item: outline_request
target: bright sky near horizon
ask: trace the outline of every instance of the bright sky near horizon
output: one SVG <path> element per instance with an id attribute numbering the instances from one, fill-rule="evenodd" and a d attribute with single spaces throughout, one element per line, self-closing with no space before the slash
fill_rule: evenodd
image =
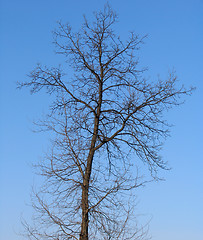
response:
<path id="1" fill-rule="evenodd" d="M 109 0 L 110 5 L 119 14 L 119 22 L 116 27 L 122 38 L 126 38 L 129 31 L 133 30 L 140 35 L 148 34 L 148 38 L 140 51 L 140 60 L 141 66 L 149 66 L 149 76 L 156 77 L 158 73 L 164 78 L 170 69 L 175 69 L 181 83 L 188 87 L 192 85 L 197 88 L 191 97 L 187 98 L 185 104 L 167 113 L 166 117 L 174 126 L 171 132 L 171 136 L 166 142 L 161 154 L 173 170 L 159 173 L 167 180 L 150 184 L 138 191 L 138 213 L 145 215 L 148 219 L 152 217 L 150 224 L 150 234 L 154 240 L 203 240 L 203 100 L 203 0 L 125 0 Z M 0 105 L 1 109 L 0 128 L 0 194 L 0 240 L 19 240 L 23 238 L 15 233 L 21 229 L 21 216 L 30 218 L 33 210 L 28 206 L 32 182 L 38 181 L 31 167 L 32 163 L 36 162 L 47 148 L 49 136 L 45 134 L 35 134 L 31 131 L 32 127 L 32 120 L 41 116 L 46 110 L 49 100 L 49 96 L 44 94 L 30 95 L 26 89 L 16 91 L 16 82 L 25 81 L 28 74 L 39 62 L 48 66 L 54 66 L 63 63 L 63 57 L 54 55 L 54 47 L 52 43 L 52 31 L 56 28 L 58 19 L 70 23 L 76 31 L 81 25 L 84 13 L 91 20 L 93 10 L 101 9 L 106 1 L 100 0 L 77 0 L 73 1 L 67 0 L 37 0 L 33 1 L 19 0 L 0 0 L 0 64 L 1 68 L 0 77 Z"/>

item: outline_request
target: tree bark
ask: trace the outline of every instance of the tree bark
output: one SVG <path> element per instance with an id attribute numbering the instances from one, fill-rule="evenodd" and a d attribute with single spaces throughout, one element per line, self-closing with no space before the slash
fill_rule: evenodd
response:
<path id="1" fill-rule="evenodd" d="M 82 197 L 82 220 L 81 227 L 80 240 L 88 240 L 88 220 L 89 222 L 88 217 L 88 189 L 87 185 L 86 185 L 83 186 Z M 87 184 L 87 180 L 86 183 Z"/>
<path id="2" fill-rule="evenodd" d="M 101 80 L 99 79 L 97 80 L 100 80 L 99 89 L 99 97 L 98 106 L 95 118 L 94 125 L 94 131 L 91 143 L 89 154 L 87 160 L 87 164 L 85 174 L 83 181 L 82 196 L 82 204 L 81 202 L 82 208 L 82 220 L 81 227 L 80 240 L 88 240 L 88 226 L 89 220 L 88 216 L 89 212 L 88 213 L 89 208 L 88 199 L 89 187 L 89 183 L 91 175 L 92 165 L 95 150 L 95 146 L 98 134 L 99 123 L 99 119 L 101 111 L 102 97 L 102 87 L 103 85 Z M 102 69 L 101 79 L 103 80 L 103 71 Z"/>
<path id="3" fill-rule="evenodd" d="M 96 135 L 95 133 L 92 139 L 91 148 L 91 149 L 88 157 L 86 170 L 83 182 L 82 195 L 82 203 L 81 201 L 82 209 L 82 220 L 81 227 L 80 240 L 88 240 L 88 225 L 89 221 L 88 214 L 89 206 L 88 202 L 89 184 L 91 173 L 93 159 L 94 153 L 94 149 L 96 141 L 97 134 Z M 94 129 L 96 132 L 96 134 L 98 130 L 98 123 L 99 121 L 95 119 L 95 125 Z"/>

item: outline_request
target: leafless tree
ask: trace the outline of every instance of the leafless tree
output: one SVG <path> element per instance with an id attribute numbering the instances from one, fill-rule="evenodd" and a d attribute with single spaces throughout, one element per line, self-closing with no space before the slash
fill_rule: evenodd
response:
<path id="1" fill-rule="evenodd" d="M 85 240 L 90 239 L 143 239 L 143 231 L 137 228 L 136 222 L 133 218 L 134 190 L 143 185 L 145 180 L 139 177 L 137 169 L 139 159 L 147 166 L 153 178 L 157 178 L 157 172 L 159 168 L 166 169 L 167 165 L 158 154 L 163 140 L 168 134 L 168 123 L 161 118 L 164 111 L 181 103 L 179 98 L 183 95 L 191 94 L 192 89 L 187 90 L 183 87 L 177 87 L 177 78 L 174 73 L 170 73 L 166 80 L 148 80 L 144 78 L 144 69 L 138 68 L 137 51 L 145 38 L 131 33 L 128 41 L 124 42 L 116 34 L 113 27 L 117 20 L 117 16 L 110 6 L 106 5 L 103 11 L 94 13 L 94 20 L 91 24 L 85 17 L 82 27 L 79 32 L 73 33 L 69 25 L 60 23 L 58 29 L 54 34 L 54 42 L 57 48 L 57 53 L 62 54 L 73 69 L 75 75 L 67 74 L 63 67 L 49 68 L 38 65 L 30 74 L 30 81 L 21 83 L 19 87 L 29 87 L 32 94 L 44 89 L 55 99 L 45 120 L 38 122 L 39 129 L 52 131 L 54 138 L 51 149 L 43 162 L 39 164 L 40 172 L 46 179 L 45 184 L 39 192 L 35 193 L 33 204 L 38 214 L 35 219 L 36 226 L 31 227 L 26 224 L 30 239 L 52 239 L 56 240 L 75 239 Z"/>

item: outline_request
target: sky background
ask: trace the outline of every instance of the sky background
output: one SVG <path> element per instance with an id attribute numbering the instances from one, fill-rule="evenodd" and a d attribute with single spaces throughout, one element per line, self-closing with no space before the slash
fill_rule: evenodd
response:
<path id="1" fill-rule="evenodd" d="M 162 155 L 172 168 L 171 171 L 159 173 L 167 180 L 150 184 L 138 192 L 138 199 L 137 212 L 148 218 L 152 218 L 150 225 L 150 234 L 154 240 L 202 240 L 203 232 L 203 82 L 203 0 L 109 0 L 111 7 L 119 13 L 119 22 L 116 29 L 125 40 L 129 30 L 133 30 L 140 35 L 149 34 L 139 54 L 141 66 L 149 66 L 148 75 L 154 78 L 158 73 L 162 77 L 166 76 L 169 70 L 175 68 L 179 79 L 187 88 L 192 85 L 197 88 L 191 97 L 188 97 L 185 104 L 167 113 L 166 117 L 174 126 L 171 132 L 171 136 L 165 143 Z M 41 116 L 49 104 L 49 96 L 42 94 L 30 95 L 26 89 L 16 91 L 16 82 L 28 79 L 27 75 L 39 62 L 49 66 L 55 66 L 63 62 L 63 58 L 54 54 L 54 47 L 52 43 L 52 31 L 56 28 L 58 19 L 70 23 L 76 31 L 80 27 L 84 14 L 91 20 L 92 12 L 102 8 L 105 2 L 101 0 L 37 0 L 33 1 L 17 0 L 0 0 L 0 64 L 1 68 L 0 75 L 0 104 L 1 108 L 0 129 L 0 240 L 19 240 L 23 238 L 15 234 L 21 229 L 21 216 L 30 218 L 33 210 L 28 206 L 32 183 L 38 181 L 31 167 L 32 163 L 38 161 L 48 146 L 49 134 L 33 134 L 32 129 L 32 120 Z"/>

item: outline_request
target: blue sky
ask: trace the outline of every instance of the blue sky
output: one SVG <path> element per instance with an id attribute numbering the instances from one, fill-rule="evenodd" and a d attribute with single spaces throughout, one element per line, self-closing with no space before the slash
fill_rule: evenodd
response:
<path id="1" fill-rule="evenodd" d="M 203 0 L 173 0 L 169 1 L 163 0 L 110 0 L 109 2 L 119 15 L 119 21 L 117 28 L 121 36 L 125 38 L 129 31 L 133 30 L 140 34 L 149 34 L 146 43 L 140 51 L 140 59 L 141 65 L 149 67 L 149 76 L 155 77 L 159 74 L 164 77 L 170 69 L 175 68 L 180 81 L 187 86 L 193 85 L 197 88 L 192 97 L 188 98 L 184 105 L 167 113 L 166 117 L 174 126 L 171 133 L 171 137 L 166 141 L 162 154 L 172 168 L 170 172 L 160 172 L 161 176 L 165 177 L 166 181 L 151 184 L 139 191 L 137 211 L 152 219 L 150 225 L 150 233 L 155 240 L 202 240 L 203 232 L 203 139 L 203 51 Z M 18 240 L 23 239 L 15 234 L 21 228 L 20 219 L 22 215 L 29 218 L 32 212 L 31 208 L 28 206 L 31 187 L 32 183 L 38 181 L 30 165 L 37 161 L 47 148 L 49 136 L 45 134 L 35 134 L 31 131 L 32 127 L 32 120 L 41 116 L 45 112 L 49 102 L 48 96 L 39 94 L 31 96 L 27 90 L 20 91 L 16 90 L 16 82 L 26 80 L 29 72 L 38 62 L 51 66 L 57 65 L 64 60 L 54 54 L 51 31 L 55 29 L 57 20 L 68 22 L 77 30 L 80 26 L 84 13 L 91 19 L 93 11 L 103 7 L 105 1 L 100 0 L 77 0 L 73 1 L 67 0 L 40 0 L 31 1 L 19 0 L 0 0 L 0 64 L 1 68 L 0 75 L 1 84 L 0 93 L 1 116 L 0 121 L 0 190 L 1 194 L 0 201 L 0 240 Z"/>

